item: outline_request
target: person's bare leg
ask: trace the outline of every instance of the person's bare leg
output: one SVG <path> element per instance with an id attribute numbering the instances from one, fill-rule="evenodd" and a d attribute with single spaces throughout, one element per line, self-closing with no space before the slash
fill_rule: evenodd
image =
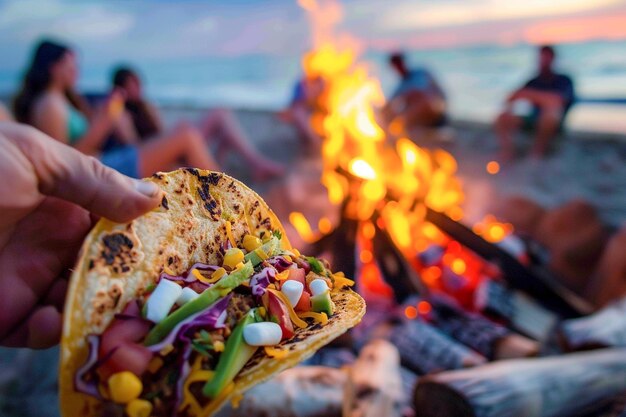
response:
<path id="1" fill-rule="evenodd" d="M 148 176 L 160 170 L 168 169 L 177 164 L 182 158 L 190 166 L 202 169 L 220 170 L 219 166 L 210 154 L 208 148 L 204 139 L 196 128 L 186 124 L 181 124 L 172 131 L 161 137 L 153 139 L 141 145 L 139 149 L 139 168 L 141 176 Z"/>
<path id="2" fill-rule="evenodd" d="M 249 163 L 257 178 L 261 179 L 282 174 L 285 171 L 283 166 L 268 159 L 261 154 L 254 148 L 237 122 L 229 111 L 219 109 L 211 112 L 201 121 L 200 129 L 205 138 L 212 138 L 217 135 L 221 137 L 220 147 L 227 147 L 237 152 Z"/>
<path id="3" fill-rule="evenodd" d="M 558 131 L 561 119 L 561 110 L 557 107 L 548 107 L 542 109 L 540 113 L 536 128 L 536 134 L 532 150 L 531 151 L 531 155 L 535 157 L 543 157 L 546 153 L 549 143 L 554 137 Z"/>
<path id="4" fill-rule="evenodd" d="M 294 125 L 303 139 L 306 145 L 312 148 L 320 145 L 322 139 L 313 129 L 311 122 L 311 116 L 308 110 L 302 105 L 295 105 L 297 106 L 292 106 L 290 115 L 291 121 Z"/>
<path id="5" fill-rule="evenodd" d="M 514 131 L 521 125 L 521 119 L 513 114 L 509 111 L 505 111 L 497 117 L 494 127 L 496 134 L 500 144 L 501 149 L 499 158 L 502 163 L 506 163 L 514 159 L 515 149 L 514 151 L 513 135 Z"/>

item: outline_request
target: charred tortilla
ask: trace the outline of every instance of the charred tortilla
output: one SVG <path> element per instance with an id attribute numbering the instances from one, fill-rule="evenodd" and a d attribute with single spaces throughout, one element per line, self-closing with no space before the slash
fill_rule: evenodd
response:
<path id="1" fill-rule="evenodd" d="M 189 169 L 182 169 L 169 173 L 158 173 L 149 179 L 159 185 L 165 192 L 161 205 L 151 212 L 127 224 L 118 224 L 102 219 L 86 238 L 80 257 L 71 279 L 65 310 L 60 369 L 60 401 L 63 416 L 96 416 L 102 414 L 102 402 L 93 397 L 75 390 L 74 379 L 77 371 L 86 360 L 88 353 L 87 336 L 100 335 L 128 303 L 156 282 L 165 267 L 176 273 L 181 273 L 195 263 L 220 264 L 223 259 L 221 247 L 230 237 L 240 242 L 246 234 L 257 233 L 261 230 L 285 232 L 274 214 L 259 196 L 240 182 L 222 173 Z M 240 395 L 247 389 L 279 372 L 300 362 L 359 322 L 365 311 L 365 304 L 361 297 L 348 288 L 330 293 L 336 309 L 326 325 L 312 324 L 304 329 L 297 329 L 293 338 L 283 341 L 277 348 L 285 351 L 280 359 L 271 358 L 262 350 L 257 351 L 234 380 L 234 387 L 204 407 L 198 416 L 210 416 L 227 401 Z M 288 241 L 283 236 L 282 243 L 285 249 L 290 249 Z"/>

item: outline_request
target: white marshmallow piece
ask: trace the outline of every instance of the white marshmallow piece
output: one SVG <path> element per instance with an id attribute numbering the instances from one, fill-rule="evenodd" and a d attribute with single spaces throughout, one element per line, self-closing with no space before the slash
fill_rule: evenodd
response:
<path id="1" fill-rule="evenodd" d="M 248 345 L 255 346 L 272 346 L 280 343 L 282 336 L 282 331 L 279 325 L 273 322 L 259 322 L 246 325 L 243 330 L 243 336 L 244 340 Z"/>
<path id="2" fill-rule="evenodd" d="M 183 290 L 181 286 L 174 282 L 166 279 L 161 279 L 153 292 L 148 299 L 146 309 L 147 309 L 146 318 L 153 322 L 158 323 L 164 319 L 168 314 L 170 310 L 180 296 Z"/>
<path id="3" fill-rule="evenodd" d="M 304 285 L 301 282 L 293 280 L 287 280 L 282 284 L 281 288 L 281 292 L 286 296 L 290 303 L 292 307 L 295 307 L 299 301 L 302 295 L 304 289 Z"/>
<path id="4" fill-rule="evenodd" d="M 315 279 L 309 283 L 309 288 L 311 292 L 312 295 L 315 296 L 324 293 L 329 290 L 329 289 L 328 285 L 326 281 L 322 279 Z"/>
<path id="5" fill-rule="evenodd" d="M 188 287 L 184 287 L 179 297 L 177 298 L 176 303 L 177 305 L 181 306 L 193 300 L 199 296 L 199 294 L 192 289 Z"/>

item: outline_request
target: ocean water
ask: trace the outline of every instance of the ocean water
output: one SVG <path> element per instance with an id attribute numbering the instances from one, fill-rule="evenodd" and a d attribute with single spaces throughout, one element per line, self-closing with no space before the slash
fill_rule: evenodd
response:
<path id="1" fill-rule="evenodd" d="M 158 60 L 131 63 L 141 71 L 145 79 L 147 92 L 153 99 L 165 104 L 182 104 L 194 106 L 223 106 L 245 108 L 279 109 L 290 100 L 293 82 L 301 75 L 299 56 L 248 55 L 239 57 L 191 59 L 162 62 Z M 533 74 L 535 67 L 535 48 L 531 45 L 520 45 L 511 46 L 487 46 L 456 49 L 407 51 L 411 64 L 427 66 L 437 77 L 448 95 L 452 117 L 483 121 L 488 121 L 494 118 L 508 93 L 520 85 Z M 626 99 L 626 41 L 598 42 L 558 45 L 559 68 L 574 78 L 578 96 L 583 99 Z M 575 129 L 600 130 L 626 133 L 626 105 L 581 103 L 573 108 L 568 120 L 568 126 Z M 92 91 L 105 91 L 112 68 L 90 65 L 88 61 L 82 65 L 81 89 Z M 369 51 L 360 58 L 369 64 L 373 74 L 379 78 L 384 90 L 389 94 L 397 80 L 386 64 L 386 54 Z M 19 71 L 0 71 L 0 93 L 14 91 L 20 76 Z"/>

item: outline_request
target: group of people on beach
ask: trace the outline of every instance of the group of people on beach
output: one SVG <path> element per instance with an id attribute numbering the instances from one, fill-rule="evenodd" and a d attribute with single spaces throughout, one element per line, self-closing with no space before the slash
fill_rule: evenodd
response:
<path id="1" fill-rule="evenodd" d="M 501 148 L 500 162 L 507 162 L 513 159 L 515 152 L 513 136 L 516 130 L 521 129 L 534 133 L 535 139 L 531 154 L 537 158 L 545 155 L 551 139 L 562 129 L 564 120 L 575 99 L 573 82 L 569 76 L 556 72 L 554 66 L 556 54 L 552 46 L 545 45 L 538 48 L 538 66 L 536 75 L 508 96 L 503 110 L 494 123 L 494 128 L 499 139 Z M 389 58 L 389 64 L 398 76 L 400 81 L 381 112 L 381 119 L 391 127 L 393 123 L 399 124 L 405 131 L 416 127 L 427 128 L 435 128 L 445 125 L 448 119 L 446 94 L 432 73 L 423 67 L 409 68 L 403 53 L 394 53 Z M 316 135 L 310 127 L 309 115 L 318 109 L 316 98 L 323 90 L 323 80 L 317 76 L 301 79 L 297 84 L 287 113 L 289 118 L 298 128 L 301 134 L 314 143 Z"/>
<path id="2" fill-rule="evenodd" d="M 262 180 L 283 174 L 285 167 L 268 159 L 256 150 L 230 111 L 219 109 L 209 112 L 198 123 L 180 122 L 170 129 L 165 128 L 156 107 L 145 98 L 139 73 L 128 67 L 118 67 L 113 73 L 110 92 L 105 96 L 88 99 L 78 94 L 76 88 L 79 75 L 76 53 L 68 46 L 47 40 L 37 46 L 13 105 L 13 117 L 19 122 L 31 125 L 55 139 L 74 147 L 87 155 L 96 156 L 105 164 L 128 176 L 139 178 L 183 164 L 209 169 L 218 169 L 228 151 L 234 151 L 244 159 L 256 180 Z M 532 155 L 544 156 L 550 141 L 562 127 L 564 118 L 574 101 L 574 88 L 570 78 L 554 71 L 555 50 L 549 46 L 539 48 L 538 74 L 508 96 L 504 110 L 494 124 L 501 147 L 501 161 L 506 162 L 514 158 L 513 132 L 520 127 L 534 132 L 535 138 Z M 399 84 L 380 113 L 381 119 L 390 124 L 400 122 L 403 127 L 439 127 L 447 122 L 446 94 L 431 72 L 424 68 L 410 68 L 401 52 L 390 56 L 389 63 L 399 77 Z M 321 140 L 313 129 L 310 118 L 312 113 L 318 110 L 319 98 L 324 92 L 325 81 L 320 77 L 305 78 L 297 82 L 291 104 L 281 115 L 282 119 L 293 124 L 307 144 L 314 146 Z M 530 102 L 530 108 L 523 115 L 519 110 L 519 101 Z M 12 117 L 0 107 L 0 120 Z"/>
<path id="3" fill-rule="evenodd" d="M 255 179 L 263 180 L 283 173 L 284 167 L 266 158 L 255 149 L 231 113 L 221 109 L 211 111 L 196 124 L 181 122 L 171 129 L 165 129 L 157 109 L 144 97 L 141 80 L 137 72 L 127 67 L 118 67 L 113 74 L 110 92 L 103 97 L 89 100 L 77 93 L 76 88 L 79 75 L 76 54 L 70 47 L 51 41 L 43 41 L 36 47 L 30 65 L 25 74 L 21 88 L 13 102 L 13 116 L 19 122 L 33 126 L 57 140 L 73 147 L 88 155 L 96 156 L 105 164 L 126 175 L 136 178 L 146 177 L 157 171 L 171 169 L 182 164 L 205 169 L 219 170 L 220 166 L 209 150 L 213 147 L 219 160 L 231 149 L 245 160 Z"/>

